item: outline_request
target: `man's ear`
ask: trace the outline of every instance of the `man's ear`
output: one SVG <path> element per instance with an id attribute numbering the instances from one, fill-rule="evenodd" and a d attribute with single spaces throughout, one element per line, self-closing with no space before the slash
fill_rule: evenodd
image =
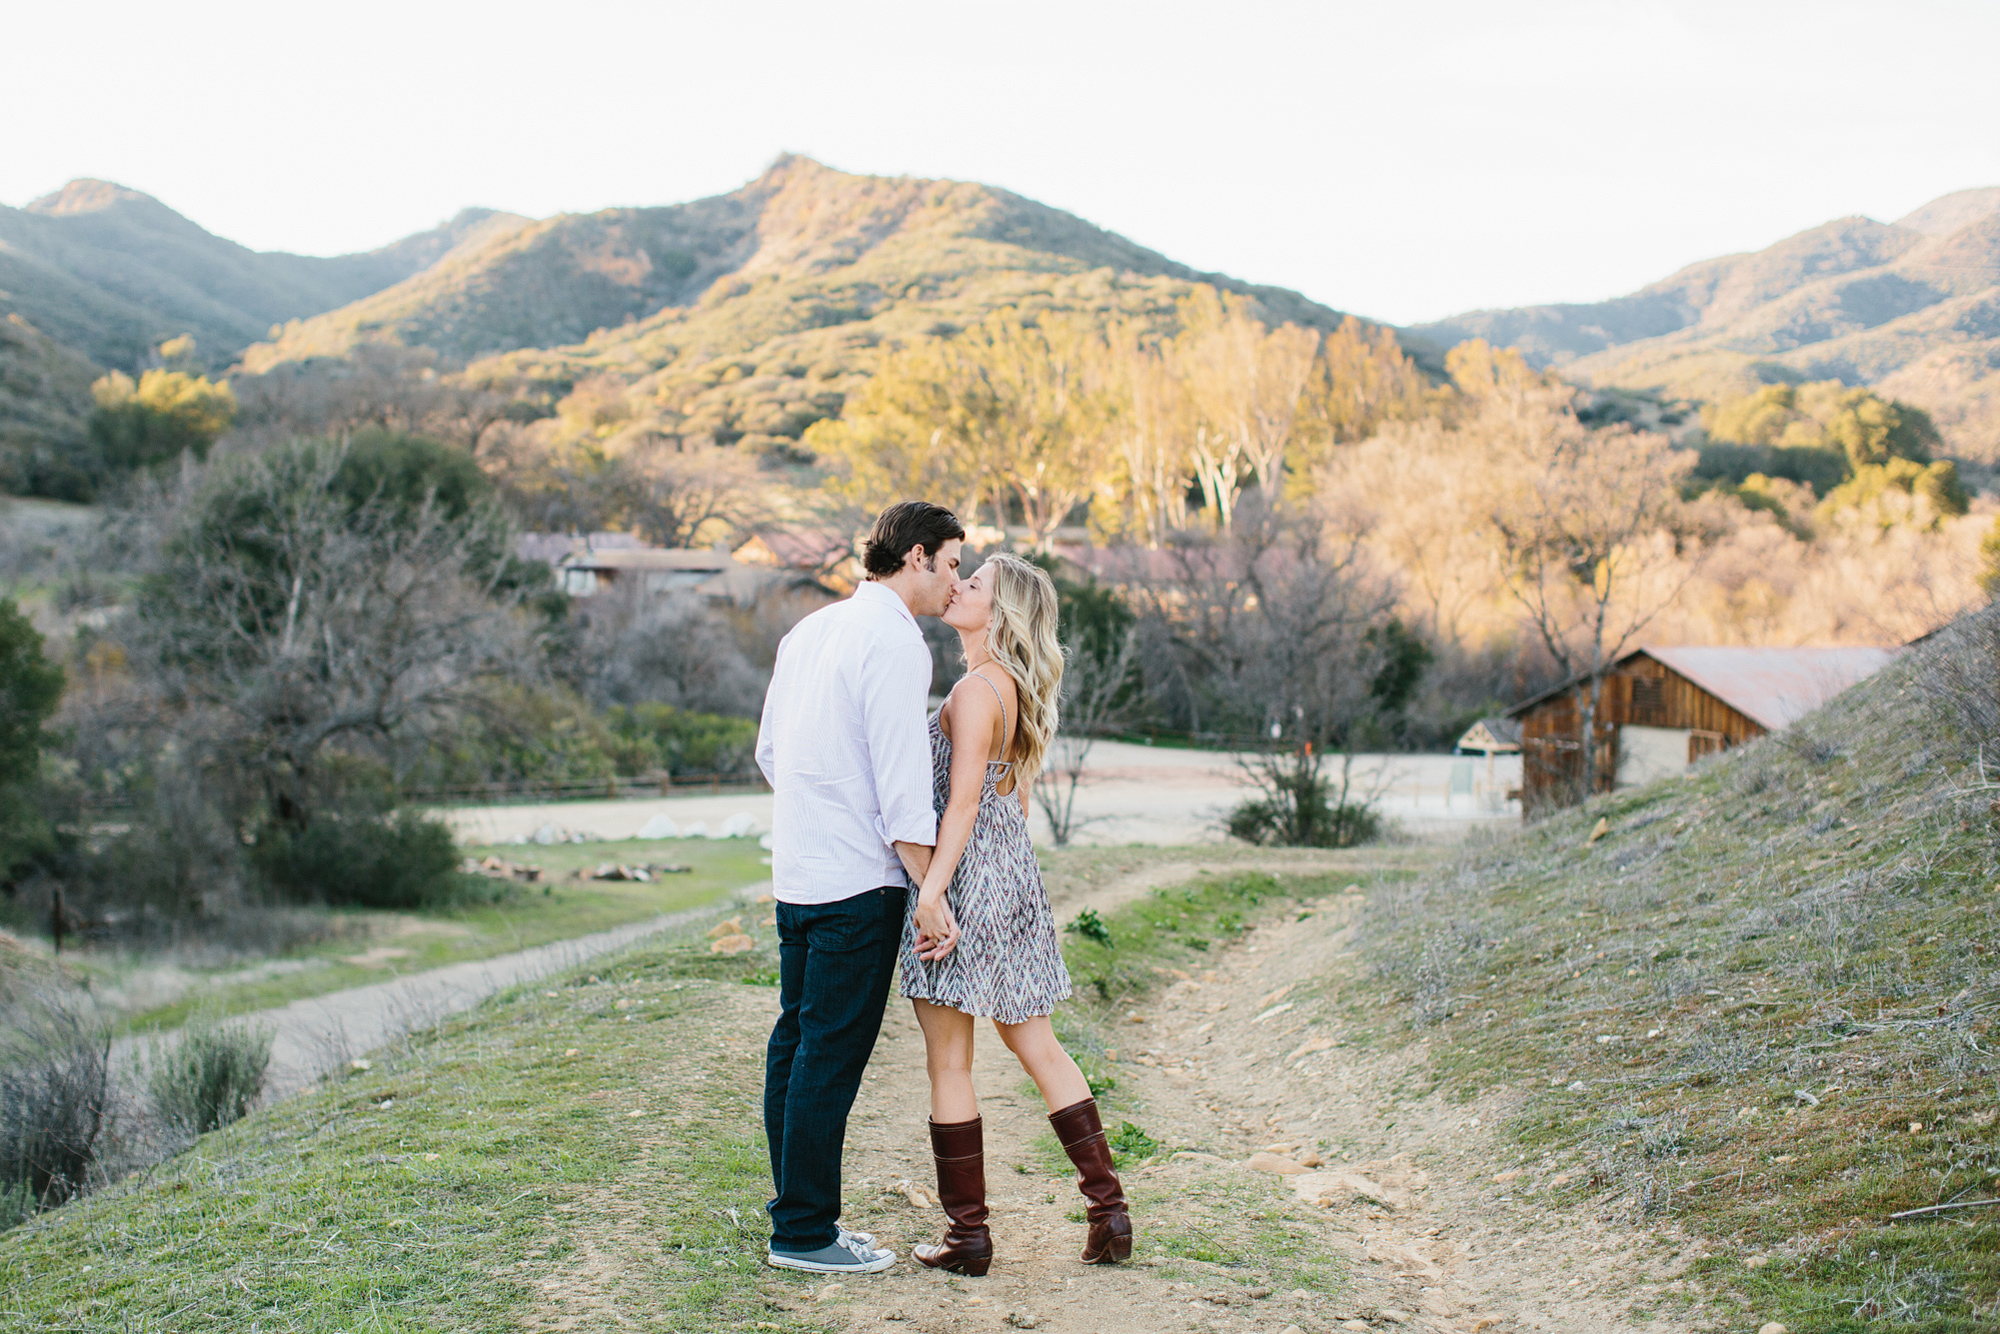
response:
<path id="1" fill-rule="evenodd" d="M 935 573 L 935 555 L 928 553 L 922 544 L 912 545 L 905 558 L 905 568 L 914 570 L 921 566 L 927 572 Z"/>

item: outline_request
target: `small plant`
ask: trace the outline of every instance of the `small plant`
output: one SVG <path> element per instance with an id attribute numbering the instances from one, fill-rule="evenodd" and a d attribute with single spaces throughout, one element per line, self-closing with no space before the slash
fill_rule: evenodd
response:
<path id="1" fill-rule="evenodd" d="M 0 1052 L 0 1206 L 8 1210 L 8 1220 L 36 1209 L 55 1207 L 83 1193 L 98 1151 L 109 1098 L 109 1034 L 100 1021 L 71 993 L 34 989 L 8 1006 Z"/>
<path id="2" fill-rule="evenodd" d="M 1069 932 L 1108 948 L 1113 947 L 1113 939 L 1109 928 L 1094 909 L 1085 908 L 1064 928 Z"/>
<path id="3" fill-rule="evenodd" d="M 243 1117 L 262 1092 L 274 1040 L 271 1031 L 242 1024 L 223 1025 L 200 1017 L 188 1023 L 179 1042 L 169 1049 L 154 1046 L 147 1086 L 152 1107 L 161 1124 L 190 1139 L 214 1131 Z"/>
<path id="4" fill-rule="evenodd" d="M 1107 1136 L 1117 1166 L 1123 1166 L 1130 1161 L 1153 1157 L 1164 1150 L 1165 1145 L 1150 1136 L 1144 1129 L 1129 1121 L 1122 1121 L 1118 1127 Z"/>

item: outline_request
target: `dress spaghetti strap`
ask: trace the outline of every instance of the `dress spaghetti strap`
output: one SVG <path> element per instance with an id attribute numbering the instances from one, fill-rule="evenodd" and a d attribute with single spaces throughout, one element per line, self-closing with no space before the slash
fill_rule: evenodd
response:
<path id="1" fill-rule="evenodd" d="M 1011 726 L 1003 695 L 992 680 L 976 672 L 967 673 L 986 683 L 993 691 L 1000 706 L 1003 717 L 1003 737 L 1002 756 L 1007 755 L 1011 738 Z M 1010 769 L 1012 761 L 996 760 L 988 763 Z"/>

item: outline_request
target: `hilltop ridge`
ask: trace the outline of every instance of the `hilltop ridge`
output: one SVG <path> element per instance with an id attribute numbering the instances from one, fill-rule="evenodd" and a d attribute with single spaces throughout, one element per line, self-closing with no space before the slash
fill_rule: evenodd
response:
<path id="1" fill-rule="evenodd" d="M 1745 392 L 1760 384 L 1832 378 L 1873 387 L 1930 411 L 1954 454 L 1984 462 L 2000 461 L 2000 186 L 1950 193 L 1889 224 L 1858 216 L 1833 220 L 1756 251 L 1699 262 L 1627 296 L 1606 301 L 1468 312 L 1409 331 L 1447 347 L 1473 337 L 1519 346 L 1532 361 L 1586 384 L 1704 399 Z"/>
<path id="2" fill-rule="evenodd" d="M 560 215 L 495 229 L 441 263 L 340 309 L 298 322 L 245 354 L 245 366 L 260 371 L 285 361 L 345 353 L 364 341 L 429 347 L 460 363 L 496 354 L 581 343 L 595 335 L 629 343 L 662 324 L 727 323 L 697 316 L 770 283 L 784 286 L 797 309 L 788 316 L 754 318 L 726 342 L 740 350 L 783 332 L 862 319 L 911 296 L 963 294 L 981 277 L 1000 272 L 1071 275 L 1095 270 L 1210 284 L 1256 297 L 1275 316 L 1330 328 L 1341 315 L 1284 289 L 1259 286 L 1190 268 L 1076 217 L 996 187 L 952 181 L 854 175 L 790 153 L 738 190 L 686 203 Z"/>

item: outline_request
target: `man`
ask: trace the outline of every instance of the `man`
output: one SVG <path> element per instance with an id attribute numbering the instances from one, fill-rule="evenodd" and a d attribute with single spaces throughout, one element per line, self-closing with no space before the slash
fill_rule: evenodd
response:
<path id="1" fill-rule="evenodd" d="M 932 658 L 914 617 L 942 615 L 951 598 L 965 530 L 950 511 L 924 501 L 906 501 L 881 513 L 863 554 L 867 579 L 850 598 L 805 617 L 782 641 L 763 711 L 756 758 L 775 795 L 772 837 L 774 895 L 780 947 L 780 1015 L 768 1043 L 764 1112 L 775 1188 L 768 1262 L 774 1266 L 830 1273 L 878 1272 L 893 1264 L 896 1255 L 839 1226 L 841 1163 L 847 1118 L 880 1027 L 902 931 L 908 885 L 921 883 L 937 835 L 925 707 L 931 685 Z"/>

